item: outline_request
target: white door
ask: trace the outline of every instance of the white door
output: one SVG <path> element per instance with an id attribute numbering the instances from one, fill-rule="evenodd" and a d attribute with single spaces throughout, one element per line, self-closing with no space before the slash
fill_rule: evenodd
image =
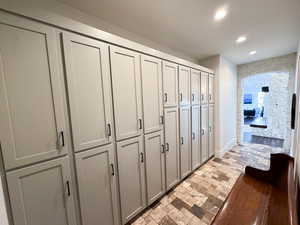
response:
<path id="1" fill-rule="evenodd" d="M 214 103 L 214 75 L 210 74 L 209 77 L 209 89 L 208 87 L 209 91 L 209 95 L 208 97 L 209 99 L 209 103 Z"/>
<path id="2" fill-rule="evenodd" d="M 209 124 L 208 117 L 209 109 L 208 105 L 202 105 L 201 108 L 201 154 L 202 162 L 205 162 L 208 158 L 209 157 L 208 153 L 209 149 L 208 150 L 209 134 L 208 122 Z"/>
<path id="3" fill-rule="evenodd" d="M 178 109 L 176 108 L 169 108 L 165 109 L 165 138 L 166 172 L 166 184 L 167 190 L 168 190 L 178 183 L 180 180 L 180 167 L 179 142 L 179 128 L 178 119 L 179 121 Z"/>
<path id="4" fill-rule="evenodd" d="M 188 107 L 184 107 L 180 108 L 180 156 L 181 174 L 181 178 L 183 178 L 187 176 L 191 171 L 191 115 L 190 106 L 186 106 Z"/>
<path id="5" fill-rule="evenodd" d="M 7 173 L 7 180 L 14 223 L 14 225 L 76 225 L 75 216 L 72 184 L 70 174 L 69 161 L 68 157 L 64 157 L 17 170 Z"/>
<path id="6" fill-rule="evenodd" d="M 152 203 L 165 193 L 165 165 L 164 148 L 164 144 L 163 131 L 159 131 L 149 134 L 145 135 L 145 144 L 146 170 L 147 190 L 147 194 L 148 206 Z"/>
<path id="7" fill-rule="evenodd" d="M 143 146 L 143 136 L 138 137 L 123 141 L 117 143 L 118 164 L 119 176 L 120 199 L 121 205 L 122 223 L 125 224 L 126 223 L 144 209 L 146 205 L 145 180 L 145 158 Z"/>
<path id="8" fill-rule="evenodd" d="M 191 99 L 192 105 L 196 105 L 200 104 L 200 95 L 201 91 L 200 86 L 201 72 L 197 70 L 191 69 Z"/>
<path id="9" fill-rule="evenodd" d="M 208 83 L 209 83 L 208 78 L 208 76 L 209 78 L 208 73 L 202 72 L 201 75 L 201 104 L 207 104 L 208 102 Z"/>
<path id="10" fill-rule="evenodd" d="M 190 97 L 190 77 L 190 68 L 182 66 L 179 66 L 179 101 L 181 106 L 189 105 L 191 100 Z"/>
<path id="11" fill-rule="evenodd" d="M 214 142 L 214 105 L 209 105 L 209 157 L 213 156 L 215 151 L 214 150 L 214 145 L 215 147 Z"/>
<path id="12" fill-rule="evenodd" d="M 83 225 L 98 225 L 101 220 L 101 224 L 110 225 L 115 225 L 119 224 L 118 207 L 117 201 L 116 170 L 114 159 L 114 149 L 113 144 L 103 146 L 91 150 L 82 152 L 76 154 L 76 163 L 78 179 L 80 203 L 81 207 L 81 213 Z"/>
<path id="13" fill-rule="evenodd" d="M 47 26 L 16 17 L 2 14 L 0 18 L 0 61 L 0 140 L 6 169 L 17 167 L 60 156 L 67 153 L 66 132 L 66 128 L 64 116 L 65 110 L 63 102 L 62 85 L 63 78 L 59 72 L 57 57 L 57 45 L 56 41 L 55 30 Z"/>
<path id="14" fill-rule="evenodd" d="M 118 47 L 112 46 L 110 47 L 111 61 L 111 71 L 112 77 L 113 95 L 114 109 L 115 119 L 116 139 L 120 140 L 136 136 L 142 134 L 143 124 L 142 118 L 141 89 L 140 61 L 138 53 Z"/>
<path id="15" fill-rule="evenodd" d="M 192 135 L 191 133 L 192 139 L 192 168 L 193 170 L 200 166 L 201 162 L 201 142 L 200 129 L 201 131 L 200 122 L 201 114 L 199 105 L 195 105 L 197 106 L 192 106 Z"/>
<path id="16" fill-rule="evenodd" d="M 144 126 L 144 131 L 146 134 L 151 132 L 158 131 L 163 129 L 163 109 L 162 94 L 163 96 L 162 87 L 162 61 L 156 58 L 144 55 L 141 55 L 141 66 L 142 84 L 143 104 Z"/>
<path id="17" fill-rule="evenodd" d="M 167 107 L 174 107 L 178 105 L 178 65 L 176 64 L 165 61 L 163 61 L 163 85 L 164 97 L 163 95 L 164 101 L 164 106 Z"/>
<path id="18" fill-rule="evenodd" d="M 98 41 L 77 35 L 67 33 L 63 33 L 63 42 L 65 62 L 70 108 L 73 136 L 75 151 L 78 151 L 109 143 L 112 141 L 112 118 L 111 95 L 111 87 L 109 63 L 108 45 Z"/>

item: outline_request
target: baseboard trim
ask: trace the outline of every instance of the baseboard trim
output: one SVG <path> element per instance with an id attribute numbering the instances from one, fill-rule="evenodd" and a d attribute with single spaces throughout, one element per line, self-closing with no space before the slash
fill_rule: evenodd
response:
<path id="1" fill-rule="evenodd" d="M 218 157 L 221 157 L 227 152 L 233 148 L 233 147 L 237 145 L 237 138 L 232 138 L 231 140 L 226 143 L 224 147 L 220 148 L 219 150 L 215 152 L 217 154 L 214 154 Z"/>

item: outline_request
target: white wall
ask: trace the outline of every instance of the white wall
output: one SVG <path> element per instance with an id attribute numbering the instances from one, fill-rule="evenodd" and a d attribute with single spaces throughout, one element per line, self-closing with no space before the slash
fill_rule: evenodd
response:
<path id="1" fill-rule="evenodd" d="M 231 149 L 236 144 L 237 112 L 237 66 L 224 57 L 218 55 L 200 61 L 200 65 L 205 66 L 209 68 L 214 70 L 216 74 L 215 79 L 215 103 L 216 101 L 215 110 L 215 147 L 216 155 L 221 155 L 225 152 Z"/>

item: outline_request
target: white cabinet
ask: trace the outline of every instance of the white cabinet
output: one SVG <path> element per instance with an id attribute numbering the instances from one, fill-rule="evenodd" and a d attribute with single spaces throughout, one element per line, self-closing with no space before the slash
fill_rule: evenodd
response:
<path id="1" fill-rule="evenodd" d="M 144 133 L 150 133 L 156 131 L 163 130 L 163 109 L 162 94 L 163 96 L 162 87 L 162 60 L 152 57 L 143 55 L 141 57 L 141 66 L 142 84 L 143 104 L 144 126 Z"/>
<path id="2" fill-rule="evenodd" d="M 192 119 L 191 118 L 192 124 L 192 135 L 191 133 L 192 138 L 192 142 L 191 146 L 192 150 L 192 168 L 193 170 L 200 166 L 201 162 L 201 139 L 200 132 L 201 128 L 200 126 L 201 110 L 199 105 L 195 105 L 197 106 L 192 106 L 192 111 L 191 115 Z"/>
<path id="3" fill-rule="evenodd" d="M 197 70 L 191 69 L 191 99 L 192 105 L 196 105 L 200 104 L 200 96 L 201 91 L 200 84 L 201 76 L 201 72 Z"/>
<path id="4" fill-rule="evenodd" d="M 98 225 L 101 220 L 101 224 L 110 225 L 115 225 L 119 224 L 119 217 L 116 180 L 116 167 L 114 161 L 114 149 L 113 144 L 103 146 L 91 150 L 82 152 L 76 154 L 76 164 L 78 177 L 79 193 L 81 209 L 81 213 L 83 225 Z"/>
<path id="5" fill-rule="evenodd" d="M 214 145 L 215 147 L 214 142 L 214 105 L 209 105 L 209 157 L 213 156 L 214 154 Z"/>
<path id="6" fill-rule="evenodd" d="M 189 105 L 191 100 L 190 95 L 190 83 L 191 79 L 190 72 L 190 68 L 182 66 L 179 66 L 179 101 L 181 106 Z"/>
<path id="7" fill-rule="evenodd" d="M 163 195 L 165 191 L 165 165 L 164 148 L 164 144 L 163 131 L 160 131 L 145 135 L 145 145 L 146 167 L 147 199 L 149 205 L 159 198 L 159 197 Z"/>
<path id="8" fill-rule="evenodd" d="M 208 89 L 209 77 L 208 73 L 202 72 L 201 75 L 201 104 L 207 104 L 208 102 Z"/>
<path id="9" fill-rule="evenodd" d="M 73 194 L 68 157 L 57 159 L 13 171 L 7 173 L 7 181 L 14 223 L 14 225 L 76 225 L 75 216 Z"/>
<path id="10" fill-rule="evenodd" d="M 208 105 L 202 105 L 201 108 L 201 154 L 202 162 L 205 162 L 208 158 L 209 157 L 208 153 L 209 149 L 208 150 L 209 142 L 209 132 L 208 123 L 209 123 L 208 119 L 209 109 Z"/>
<path id="11" fill-rule="evenodd" d="M 78 151 L 109 143 L 112 141 L 112 118 L 111 95 L 111 87 L 109 63 L 108 45 L 95 40 L 72 34 L 67 33 L 63 33 L 63 42 L 66 72 L 72 125 L 72 129 L 75 151 Z"/>
<path id="12" fill-rule="evenodd" d="M 55 31 L 51 28 L 38 23 L 11 16 L 1 16 L 0 33 L 0 138 L 5 167 L 9 169 L 49 159 L 63 155 L 67 153 L 67 144 L 65 140 L 66 135 L 65 112 L 63 101 L 62 86 L 63 77 L 58 73 L 57 49 Z"/>
<path id="13" fill-rule="evenodd" d="M 122 218 L 122 223 L 125 224 L 126 223 L 144 209 L 146 205 L 145 180 L 145 158 L 143 146 L 143 136 L 138 137 L 123 141 L 117 143 L 118 164 L 119 176 L 121 210 Z"/>
<path id="14" fill-rule="evenodd" d="M 141 82 L 140 67 L 140 63 L 139 54 L 135 52 L 121 48 L 113 46 L 110 47 L 111 61 L 111 72 L 112 76 L 113 96 L 114 106 L 116 137 L 117 140 L 120 140 L 136 136 L 142 134 L 143 125 L 142 116 Z"/>
<path id="15" fill-rule="evenodd" d="M 209 77 L 209 84 L 208 93 L 209 93 L 208 95 L 209 103 L 214 103 L 214 75 L 210 74 Z"/>
<path id="16" fill-rule="evenodd" d="M 179 117 L 178 112 L 178 108 L 166 108 L 165 111 L 165 144 L 166 166 L 166 184 L 167 190 L 168 190 L 178 183 L 180 180 L 180 166 L 179 143 L 179 126 L 178 121 Z"/>
<path id="17" fill-rule="evenodd" d="M 178 106 L 178 65 L 176 64 L 165 61 L 163 61 L 163 83 L 164 97 L 163 95 L 164 101 L 164 106 L 167 107 L 173 107 Z"/>
<path id="18" fill-rule="evenodd" d="M 183 178 L 187 176 L 191 171 L 191 115 L 190 106 L 186 106 L 188 107 L 181 107 L 180 110 L 180 158 L 181 178 Z"/>

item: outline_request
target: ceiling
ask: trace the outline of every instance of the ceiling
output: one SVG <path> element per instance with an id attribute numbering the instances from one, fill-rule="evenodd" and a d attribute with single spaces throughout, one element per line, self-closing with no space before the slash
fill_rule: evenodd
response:
<path id="1" fill-rule="evenodd" d="M 84 12 L 97 17 L 109 23 L 122 28 L 164 46 L 183 53 L 190 57 L 200 59 L 219 54 L 223 55 L 235 63 L 240 64 L 295 52 L 300 38 L 300 0 L 229 0 L 227 1 L 215 0 L 101 0 L 60 0 L 60 1 Z M 228 14 L 222 21 L 214 21 L 214 15 L 217 9 L 224 7 L 228 8 Z M 242 35 L 246 35 L 247 39 L 244 43 L 237 44 L 236 39 Z M 250 55 L 249 52 L 255 50 L 258 52 L 254 55 Z"/>

